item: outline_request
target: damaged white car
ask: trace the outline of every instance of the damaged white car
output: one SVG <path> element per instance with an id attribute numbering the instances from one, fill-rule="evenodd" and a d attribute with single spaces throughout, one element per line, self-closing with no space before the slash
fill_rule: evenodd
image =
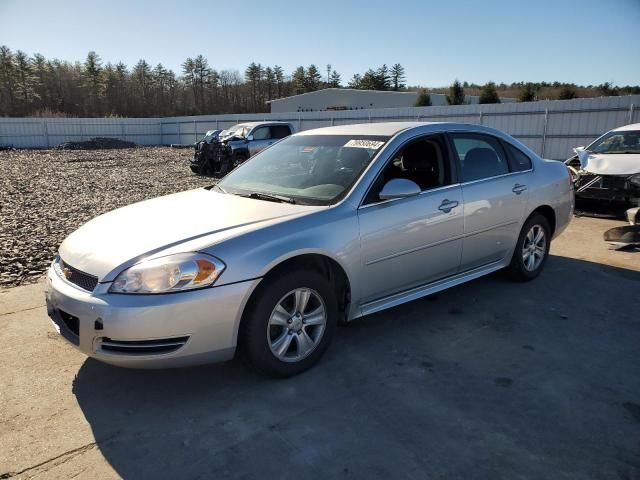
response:
<path id="1" fill-rule="evenodd" d="M 640 123 L 628 125 L 609 131 L 586 147 L 578 147 L 574 149 L 576 155 L 570 158 L 565 162 L 571 172 L 575 188 L 576 200 L 596 200 L 600 206 L 606 202 L 607 211 L 616 214 L 621 214 L 628 208 L 640 206 Z"/>

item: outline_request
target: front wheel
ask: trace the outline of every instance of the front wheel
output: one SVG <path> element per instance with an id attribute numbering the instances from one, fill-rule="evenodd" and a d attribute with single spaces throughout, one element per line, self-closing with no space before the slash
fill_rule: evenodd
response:
<path id="1" fill-rule="evenodd" d="M 329 280 L 316 271 L 299 270 L 289 272 L 277 277 L 265 278 L 265 283 L 255 295 L 246 312 L 239 332 L 238 345 L 239 352 L 245 362 L 253 369 L 272 376 L 286 377 L 298 374 L 314 365 L 326 350 L 335 332 L 338 315 L 338 308 L 335 294 Z"/>
<path id="2" fill-rule="evenodd" d="M 549 224 L 546 218 L 539 213 L 535 213 L 526 221 L 519 236 L 509 268 L 509 271 L 513 279 L 520 281 L 526 281 L 531 280 L 539 275 L 542 270 L 547 259 L 551 240 Z"/>

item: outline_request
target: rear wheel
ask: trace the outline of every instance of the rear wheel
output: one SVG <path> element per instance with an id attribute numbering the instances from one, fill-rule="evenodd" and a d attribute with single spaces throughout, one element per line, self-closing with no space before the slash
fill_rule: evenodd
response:
<path id="1" fill-rule="evenodd" d="M 328 346 L 335 332 L 338 314 L 337 302 L 329 281 L 318 272 L 303 270 L 299 270 L 286 273 L 278 277 L 267 278 L 262 282 L 267 282 L 256 294 L 245 314 L 239 335 L 239 352 L 245 362 L 253 369 L 272 376 L 285 377 L 297 374 L 309 368 L 317 362 Z"/>
<path id="2" fill-rule="evenodd" d="M 524 281 L 531 280 L 539 275 L 542 270 L 547 259 L 551 241 L 549 224 L 546 218 L 542 215 L 538 213 L 534 213 L 525 223 L 521 231 L 509 268 L 510 274 L 515 280 Z"/>

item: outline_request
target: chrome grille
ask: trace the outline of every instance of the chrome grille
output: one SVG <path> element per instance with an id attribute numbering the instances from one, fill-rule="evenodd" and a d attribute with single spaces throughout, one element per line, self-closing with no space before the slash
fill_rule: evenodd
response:
<path id="1" fill-rule="evenodd" d="M 87 291 L 93 291 L 97 285 L 98 281 L 97 277 L 81 271 L 67 264 L 60 258 L 58 262 L 62 276 L 71 283 Z"/>

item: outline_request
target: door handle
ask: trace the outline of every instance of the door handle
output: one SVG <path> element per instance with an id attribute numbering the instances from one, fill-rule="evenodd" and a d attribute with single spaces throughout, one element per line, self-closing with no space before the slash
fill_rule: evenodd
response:
<path id="1" fill-rule="evenodd" d="M 446 198 L 440 205 L 438 208 L 439 210 L 444 212 L 445 213 L 449 213 L 451 210 L 459 205 L 459 201 L 450 201 Z"/>
<path id="2" fill-rule="evenodd" d="M 515 184 L 512 190 L 515 194 L 519 195 L 523 192 L 527 190 L 527 186 L 525 185 L 519 184 Z"/>

